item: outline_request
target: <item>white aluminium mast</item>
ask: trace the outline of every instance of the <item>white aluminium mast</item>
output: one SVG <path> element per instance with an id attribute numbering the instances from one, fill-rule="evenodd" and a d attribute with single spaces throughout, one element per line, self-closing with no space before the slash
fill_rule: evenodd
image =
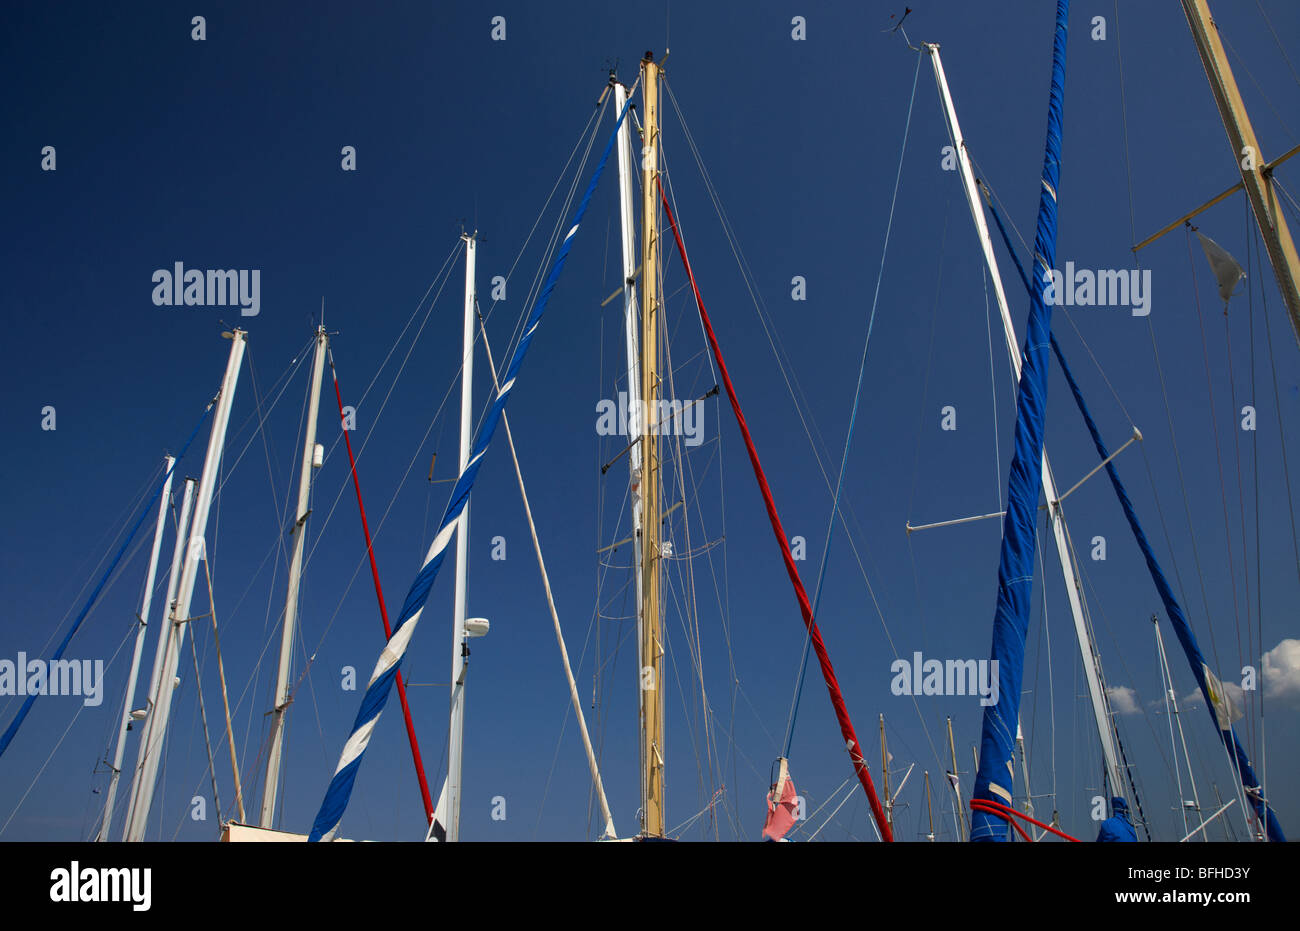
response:
<path id="1" fill-rule="evenodd" d="M 448 774 L 444 793 L 446 800 L 446 841 L 451 842 L 459 841 L 459 830 L 462 772 L 463 767 L 466 657 L 468 651 L 466 617 L 469 521 L 469 504 L 468 500 L 458 520 L 457 537 L 452 670 L 450 705 L 450 728 L 448 758 Z M 473 432 L 472 385 L 476 303 L 475 285 L 476 263 L 476 234 L 463 234 L 466 248 L 459 470 L 463 474 L 469 462 Z"/>
<path id="2" fill-rule="evenodd" d="M 144 734 L 140 742 L 135 780 L 126 828 L 126 840 L 139 841 L 143 839 L 154 792 L 174 690 L 173 686 L 185 629 L 190 620 L 190 608 L 201 560 L 205 559 L 205 532 L 211 504 L 219 474 L 219 467 L 240 367 L 246 345 L 246 331 L 237 329 L 226 335 L 232 342 L 227 368 L 215 406 L 212 429 L 184 556 L 184 563 L 176 598 L 169 613 L 168 621 L 160 635 L 166 642 Z"/>
<path id="3" fill-rule="evenodd" d="M 1103 687 L 1099 659 L 1083 612 L 1083 596 L 1073 567 L 1063 512 L 1045 446 L 1041 463 L 1043 489 L 1048 505 L 1048 518 L 1064 579 L 1088 687 L 1091 704 L 1112 795 L 1126 795 L 1126 782 L 1118 762 L 1107 697 Z M 963 186 L 994 287 L 1014 376 L 1019 381 L 1022 365 L 1021 355 L 978 191 L 939 54 L 939 44 L 921 43 L 930 54 L 943 106 L 952 136 Z M 1003 802 L 1012 805 L 1010 795 Z"/>
<path id="4" fill-rule="evenodd" d="M 294 538 L 293 551 L 289 570 L 274 707 L 271 713 L 270 736 L 266 774 L 259 823 L 260 828 L 271 829 L 273 825 L 282 763 L 285 717 L 290 701 L 290 674 L 305 541 L 305 525 L 309 514 L 310 494 L 315 455 L 319 400 L 328 338 L 323 323 L 317 327 L 310 397 L 300 471 L 300 480 L 295 521 L 290 530 Z"/>
<path id="5" fill-rule="evenodd" d="M 103 819 L 97 841 L 108 841 L 114 805 L 124 757 L 126 736 L 132 719 L 132 709 L 143 647 L 146 636 L 167 511 L 170 500 L 175 458 L 167 454 L 164 458 L 165 481 L 160 496 L 160 501 L 149 565 L 137 629 L 132 661 L 130 669 L 110 781 L 106 795 Z"/>

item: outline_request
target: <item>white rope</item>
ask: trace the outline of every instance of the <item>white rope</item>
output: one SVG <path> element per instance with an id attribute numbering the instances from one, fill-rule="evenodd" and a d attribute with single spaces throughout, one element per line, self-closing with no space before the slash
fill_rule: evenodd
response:
<path id="1" fill-rule="evenodd" d="M 502 421 L 514 465 L 523 504 L 553 624 L 573 708 L 576 714 L 587 759 L 605 822 L 603 837 L 612 839 L 617 836 L 593 749 L 571 667 L 537 533 L 507 415 L 502 411 Z M 480 315 L 480 330 L 497 393 L 500 394 L 500 387 L 483 320 Z"/>

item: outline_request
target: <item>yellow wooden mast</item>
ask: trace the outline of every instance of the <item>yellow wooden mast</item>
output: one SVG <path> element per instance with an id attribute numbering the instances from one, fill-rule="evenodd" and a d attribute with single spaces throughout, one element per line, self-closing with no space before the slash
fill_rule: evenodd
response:
<path id="1" fill-rule="evenodd" d="M 1207 0 L 1182 0 L 1182 4 L 1241 174 L 1242 180 L 1271 262 L 1298 341 L 1300 341 L 1300 259 L 1278 202 L 1271 175 L 1271 166 L 1265 161 L 1207 4 Z"/>
<path id="2" fill-rule="evenodd" d="M 658 401 L 660 385 L 657 369 L 659 238 L 659 66 L 648 51 L 641 64 L 643 103 L 642 190 L 643 194 L 641 336 L 642 473 L 641 486 L 644 518 L 642 524 L 642 616 L 640 653 L 642 665 L 640 672 L 643 808 L 642 833 L 648 837 L 662 837 L 665 831 L 664 812 L 664 726 L 661 625 L 659 595 L 660 543 L 661 523 L 659 485 Z"/>

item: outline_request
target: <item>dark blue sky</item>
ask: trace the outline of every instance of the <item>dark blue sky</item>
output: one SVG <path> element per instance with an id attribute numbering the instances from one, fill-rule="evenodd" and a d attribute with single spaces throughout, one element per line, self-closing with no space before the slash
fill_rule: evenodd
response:
<path id="1" fill-rule="evenodd" d="M 598 3 L 380 4 L 125 6 L 10 4 L 0 57 L 9 129 L 1 146 L 5 557 L 0 574 L 0 659 L 50 652 L 165 451 L 178 449 L 218 385 L 234 323 L 250 331 L 209 538 L 223 653 L 251 818 L 260 786 L 286 572 L 278 550 L 295 479 L 308 367 L 301 363 L 258 434 L 255 401 L 269 402 L 308 342 L 323 299 L 345 401 L 358 404 L 359 468 L 390 611 L 395 614 L 433 533 L 451 485 L 425 482 L 433 452 L 439 480 L 454 477 L 457 435 L 458 381 L 462 269 L 458 261 L 412 349 L 429 303 L 420 301 L 466 225 L 480 230 L 478 285 L 485 310 L 493 276 L 508 274 L 614 66 L 629 84 L 644 50 L 670 51 L 667 80 L 733 226 L 799 404 L 797 408 L 671 105 L 665 105 L 664 154 L 692 261 L 788 531 L 808 540 L 802 577 L 813 590 L 843 442 L 880 259 L 917 56 L 885 29 L 902 4 L 649 4 L 646 15 Z M 952 838 L 945 718 L 951 714 L 965 798 L 982 714 L 977 698 L 891 695 L 894 657 L 988 657 L 1001 523 L 991 520 L 907 536 L 904 526 L 999 510 L 1004 495 L 1015 404 L 995 308 L 986 316 L 981 256 L 956 174 L 940 168 L 947 136 L 928 59 L 923 60 L 842 502 L 863 571 L 839 526 L 832 544 L 819 620 L 879 785 L 878 715 L 885 714 L 895 783 L 916 763 L 898 802 L 897 837 L 916 841 L 926 828 L 921 770 L 934 779 L 936 828 Z M 1300 457 L 1300 359 L 1268 265 L 1255 269 L 1253 224 L 1239 195 L 1195 221 L 1250 270 L 1225 319 L 1200 248 L 1180 229 L 1140 254 L 1154 282 L 1149 319 L 1115 308 L 1058 308 L 1053 325 L 1113 450 L 1138 426 L 1146 439 L 1116 461 L 1213 667 L 1226 680 L 1297 632 L 1298 565 L 1282 454 Z M 616 176 L 611 163 L 577 239 L 508 411 L 619 832 L 636 829 L 636 689 L 626 571 L 600 572 L 594 550 L 627 534 L 622 464 L 599 476 L 623 444 L 594 432 L 596 403 L 621 389 L 620 302 L 599 305 L 619 284 Z M 713 397 L 704 406 L 705 444 L 688 453 L 690 541 L 679 513 L 668 531 L 678 552 L 719 545 L 672 569 L 668 590 L 668 825 L 685 823 L 722 788 L 716 837 L 757 838 L 770 763 L 781 751 L 804 634 L 727 402 Z M 1088 269 L 1132 268 L 1130 244 L 1238 180 L 1207 83 L 1178 4 L 1075 2 L 1069 42 L 1058 258 Z M 475 643 L 469 685 L 463 835 L 467 840 L 592 838 L 588 780 L 504 436 L 498 434 L 472 498 L 470 613 L 491 618 L 492 634 Z M 308 830 L 361 699 L 340 687 L 342 666 L 355 666 L 362 688 L 382 644 L 351 490 L 328 382 L 319 434 L 329 453 L 316 478 L 295 674 L 316 654 L 291 709 L 282 825 Z M 1054 2 L 922 3 L 906 22 L 911 39 L 939 42 L 969 148 L 1017 227 L 1030 237 L 1038 200 Z M 93 833 L 107 780 L 101 760 L 115 733 L 153 520 L 67 653 L 109 663 L 104 704 L 79 713 L 76 698 L 41 698 L 0 764 L 0 839 L 76 839 Z M 1160 605 L 1109 484 L 1097 476 L 1065 503 L 1108 684 L 1135 691 L 1119 729 L 1156 839 L 1182 836 L 1150 614 Z M 1022 710 L 1037 811 L 1059 809 L 1065 830 L 1090 839 L 1100 760 L 1059 570 L 1049 546 L 1031 620 Z M 1267 159 L 1295 146 L 1300 85 L 1255 3 L 1217 1 L 1214 9 Z M 420 839 L 423 819 L 396 701 L 378 726 L 341 833 L 367 839 Z M 150 837 L 212 840 L 216 821 L 191 822 L 188 799 L 210 791 L 188 647 Z M 1297 829 L 1297 670 L 1293 666 L 1253 698 L 1239 733 L 1264 773 L 1284 827 Z M 796 785 L 816 809 L 851 775 L 815 662 L 802 697 L 790 762 Z M 260 269 L 261 309 L 153 306 L 151 275 L 180 261 L 190 268 Z M 697 397 L 715 385 L 676 254 L 664 270 L 677 396 Z M 1097 463 L 1060 374 L 1052 375 L 1046 440 L 1063 489 Z M 404 668 L 411 683 L 447 681 L 452 564 L 439 579 Z M 558 209 L 556 196 L 487 325 L 501 365 Z M 1204 806 L 1233 784 L 1203 707 L 1182 717 Z M 429 769 L 445 768 L 445 688 L 410 690 Z M 198 637 L 212 738 L 223 740 L 211 628 Z M 860 791 L 818 838 L 873 837 Z M 1262 6 L 1288 55 L 1300 37 L 1300 9 L 1272 0 Z M 694 598 L 713 758 L 681 610 Z M 1164 631 L 1180 701 L 1195 685 L 1167 626 Z M 213 746 L 225 818 L 234 795 L 225 743 Z M 1004 280 L 1021 331 L 1027 303 L 999 243 Z M 1116 56 L 1122 42 L 1132 200 Z M 480 351 L 475 406 L 487 401 L 490 380 Z M 604 112 L 584 186 L 614 120 Z M 206 429 L 179 471 L 199 473 Z M 1255 433 L 1237 428 L 1246 403 L 1259 410 Z M 356 146 L 358 171 L 340 170 L 344 145 Z M 706 814 L 683 837 L 716 836 Z M 792 16 L 806 16 L 807 40 L 791 41 Z M 792 277 L 807 279 L 807 302 L 791 301 Z M 206 16 L 206 41 L 190 39 L 194 14 Z M 57 171 L 40 170 L 45 145 L 57 148 Z M 57 430 L 40 429 L 43 406 L 57 408 Z M 956 407 L 957 430 L 939 428 L 944 405 Z M 1088 558 L 1096 535 L 1107 539 L 1106 561 Z M 490 39 L 494 15 L 506 17 L 506 41 Z M 506 560 L 489 559 L 495 536 L 507 540 Z M 1088 36 L 1096 15 L 1106 17 L 1106 40 Z M 491 820 L 493 797 L 506 798 L 506 820 Z M 6 725 L 21 699 L 0 698 Z"/>

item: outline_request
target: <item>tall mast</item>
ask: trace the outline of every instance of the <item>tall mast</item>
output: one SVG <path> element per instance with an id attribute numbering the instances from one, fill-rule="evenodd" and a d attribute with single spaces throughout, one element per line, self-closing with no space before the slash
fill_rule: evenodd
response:
<path id="1" fill-rule="evenodd" d="M 137 767 L 140 771 L 129 810 L 126 839 L 134 842 L 143 839 L 154 792 L 174 690 L 173 685 L 186 628 L 190 620 L 190 606 L 197 578 L 199 561 L 206 558 L 205 535 L 210 508 L 219 474 L 219 468 L 240 368 L 246 344 L 246 332 L 238 329 L 224 335 L 233 340 L 219 396 L 215 400 L 216 410 L 185 552 L 185 557 L 176 600 L 171 606 L 169 621 L 161 636 L 166 640 L 162 666 L 157 681 L 153 707 L 149 712 L 146 732 L 140 743 Z"/>
<path id="2" fill-rule="evenodd" d="M 659 381 L 657 371 L 659 236 L 658 213 L 659 117 L 658 84 L 660 69 L 648 51 L 641 64 L 644 108 L 642 163 L 643 226 L 642 231 L 642 319 L 641 323 L 642 473 L 643 526 L 640 659 L 641 751 L 643 794 L 642 835 L 653 837 L 664 836 L 664 764 L 661 625 L 659 595 L 660 529 L 658 418 Z"/>
<path id="3" fill-rule="evenodd" d="M 170 499 L 175 458 L 168 455 L 164 457 L 165 482 L 160 497 L 159 508 L 144 592 L 127 686 L 110 781 L 106 796 L 103 820 L 97 840 L 102 842 L 108 840 L 116 794 L 124 756 L 126 735 L 131 723 L 134 698 L 142 651 L 146 635 L 165 524 L 166 512 Z"/>
<path id="4" fill-rule="evenodd" d="M 1206 0 L 1180 0 L 1201 59 L 1253 212 L 1262 237 L 1296 336 L 1300 342 L 1300 259 L 1286 221 L 1279 207 L 1271 172 L 1261 151 Z"/>
<path id="5" fill-rule="evenodd" d="M 1081 588 L 1074 569 L 1068 541 L 1068 532 L 1046 449 L 1044 444 L 1041 465 L 1043 493 L 1048 505 L 1048 518 L 1064 580 L 1086 678 L 1095 725 L 1101 745 L 1106 775 L 1110 783 L 1111 794 L 1126 795 L 1110 720 L 1109 705 L 1104 689 L 1099 659 L 1085 618 Z M 923 47 L 930 53 L 938 86 L 958 159 L 961 179 L 992 281 L 1004 331 L 1004 335 L 1016 382 L 1021 378 L 1022 358 L 983 210 L 976 187 L 970 162 L 936 43 L 923 43 Z M 1009 795 L 1004 801 L 1010 805 Z"/>
<path id="6" fill-rule="evenodd" d="M 468 649 L 466 629 L 466 597 L 468 564 L 469 504 L 468 500 L 458 520 L 457 536 L 453 647 L 450 708 L 450 731 L 446 790 L 447 806 L 446 841 L 458 841 L 463 757 L 463 736 L 465 703 L 464 682 Z M 463 475 L 469 461 L 473 427 L 472 391 L 475 297 L 476 234 L 462 234 L 466 247 L 464 302 L 462 380 L 459 469 Z"/>
<path id="7" fill-rule="evenodd" d="M 265 829 L 273 828 L 282 760 L 285 718 L 290 702 L 290 675 L 305 539 L 305 524 L 309 514 L 310 494 L 316 442 L 318 408 L 328 337 L 322 323 L 317 329 L 311 388 L 301 465 L 297 507 L 295 521 L 290 531 L 294 539 L 294 543 L 288 578 L 277 682 L 275 706 L 271 712 L 270 741 L 259 825 Z"/>

